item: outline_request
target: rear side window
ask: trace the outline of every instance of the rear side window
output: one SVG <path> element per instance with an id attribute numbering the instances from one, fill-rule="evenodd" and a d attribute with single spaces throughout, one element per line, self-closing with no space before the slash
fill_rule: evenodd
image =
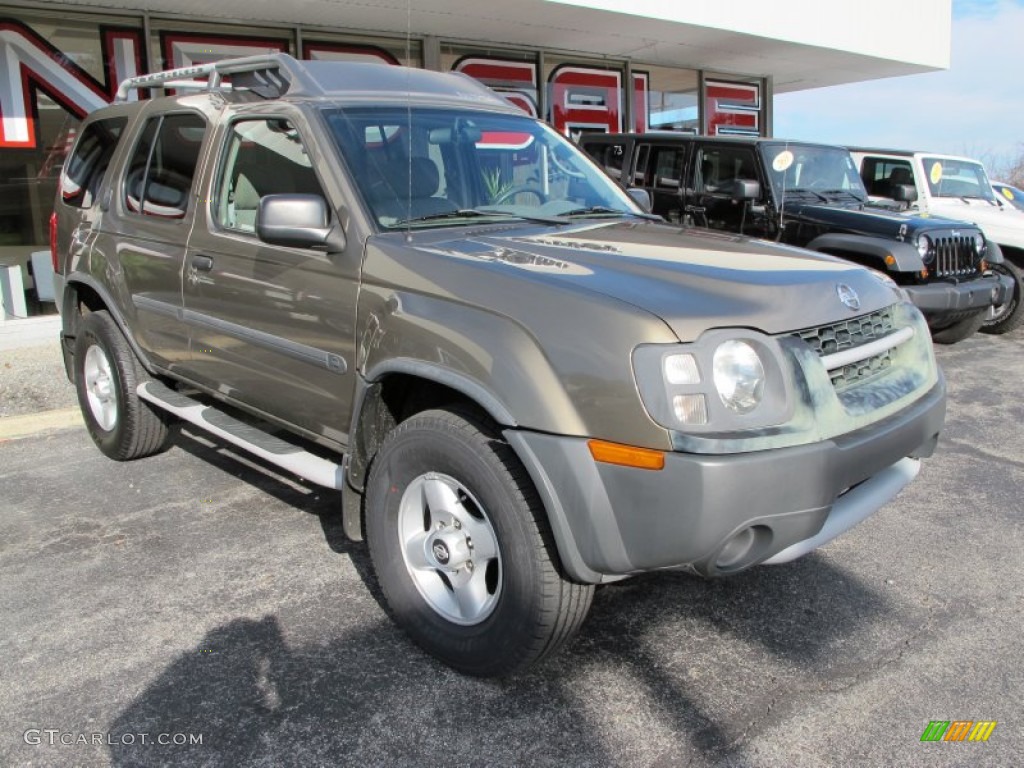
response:
<path id="1" fill-rule="evenodd" d="M 203 117 L 191 113 L 165 115 L 152 118 L 147 122 L 130 161 L 124 185 L 124 202 L 129 211 L 143 215 L 174 219 L 183 218 L 187 211 L 190 192 L 206 127 Z"/>
<path id="2" fill-rule="evenodd" d="M 95 203 L 97 194 L 127 121 L 126 116 L 91 122 L 85 129 L 66 164 L 60 181 L 61 197 L 64 203 L 70 206 L 80 208 L 89 208 Z"/>

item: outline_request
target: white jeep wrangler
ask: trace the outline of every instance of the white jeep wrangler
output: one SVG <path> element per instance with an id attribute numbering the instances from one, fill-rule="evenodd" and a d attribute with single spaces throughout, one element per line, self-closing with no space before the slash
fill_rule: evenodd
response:
<path id="1" fill-rule="evenodd" d="M 916 214 L 925 213 L 973 222 L 981 227 L 987 239 L 999 245 L 1005 258 L 1003 264 L 991 264 L 993 271 L 1010 274 L 1016 279 L 1016 288 L 1009 300 L 993 308 L 981 331 L 1000 335 L 1019 327 L 1024 321 L 1021 298 L 1024 288 L 1024 213 L 994 193 L 984 167 L 980 162 L 968 158 L 924 152 L 851 148 L 871 200 L 877 203 L 888 203 Z"/>

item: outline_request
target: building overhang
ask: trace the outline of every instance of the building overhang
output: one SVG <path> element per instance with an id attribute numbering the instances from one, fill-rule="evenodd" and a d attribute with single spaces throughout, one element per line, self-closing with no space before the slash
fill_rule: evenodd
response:
<path id="1" fill-rule="evenodd" d="M 940 70 L 949 67 L 951 31 L 951 0 L 834 0 L 731 0 L 727 3 L 667 3 L 662 0 L 442 0 L 304 0 L 288 3 L 274 0 L 72 0 L 39 3 L 44 6 L 117 9 L 185 19 L 241 24 L 295 25 L 420 38 L 430 36 L 479 44 L 523 46 L 590 57 L 629 59 L 639 64 L 699 68 L 707 71 L 773 77 L 775 93 Z"/>

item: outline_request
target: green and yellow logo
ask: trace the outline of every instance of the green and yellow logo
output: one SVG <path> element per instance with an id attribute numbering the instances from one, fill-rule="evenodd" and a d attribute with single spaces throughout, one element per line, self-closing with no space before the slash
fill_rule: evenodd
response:
<path id="1" fill-rule="evenodd" d="M 921 736 L 920 741 L 925 742 L 934 742 L 938 741 L 959 742 L 965 741 L 978 742 L 987 742 L 997 724 L 997 721 L 930 721 Z"/>

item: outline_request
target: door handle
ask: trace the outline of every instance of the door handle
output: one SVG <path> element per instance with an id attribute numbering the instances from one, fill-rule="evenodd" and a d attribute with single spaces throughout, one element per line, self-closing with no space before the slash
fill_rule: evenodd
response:
<path id="1" fill-rule="evenodd" d="M 197 254 L 192 257 L 191 264 L 194 268 L 200 271 L 210 271 L 213 267 L 213 259 L 209 256 Z"/>

